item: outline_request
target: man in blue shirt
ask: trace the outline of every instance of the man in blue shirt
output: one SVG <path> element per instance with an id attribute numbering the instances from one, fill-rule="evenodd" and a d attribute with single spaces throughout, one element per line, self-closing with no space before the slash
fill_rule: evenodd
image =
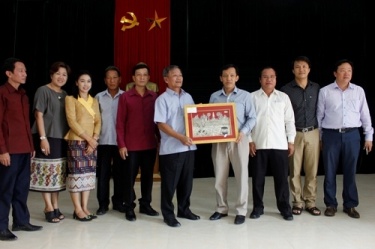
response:
<path id="1" fill-rule="evenodd" d="M 343 194 L 342 192 L 344 212 L 353 218 L 360 218 L 359 213 L 354 209 L 359 205 L 358 194 L 355 180 L 356 168 L 359 155 L 361 137 L 358 129 L 362 126 L 365 140 L 363 149 L 368 153 L 372 150 L 373 130 L 368 106 L 365 94 L 363 88 L 350 82 L 352 77 L 353 69 L 352 62 L 345 59 L 337 62 L 335 68 L 334 74 L 336 81 L 321 89 L 318 98 L 317 117 L 321 136 L 323 160 L 325 173 L 324 186 L 324 200 L 326 207 L 325 216 L 334 216 L 337 211 L 338 203 L 336 197 L 336 174 L 340 161 L 342 165 L 343 177 Z"/>
<path id="2" fill-rule="evenodd" d="M 100 106 L 102 121 L 102 127 L 99 140 L 98 153 L 98 160 L 97 177 L 98 181 L 97 188 L 97 197 L 99 205 L 97 212 L 98 215 L 103 215 L 107 212 L 110 201 L 109 197 L 110 191 L 110 180 L 112 175 L 113 181 L 113 188 L 114 192 L 112 199 L 113 209 L 121 212 L 125 212 L 124 201 L 124 190 L 125 188 L 122 183 L 124 180 L 124 171 L 121 167 L 122 160 L 120 156 L 116 140 L 116 120 L 119 97 L 124 91 L 119 88 L 121 81 L 121 74 L 118 68 L 114 66 L 110 66 L 105 69 L 105 74 L 104 81 L 107 87 L 107 89 L 101 92 L 96 95 Z"/>
<path id="3" fill-rule="evenodd" d="M 237 192 L 235 224 L 241 224 L 245 222 L 245 217 L 247 213 L 248 195 L 248 181 L 249 143 L 248 136 L 250 132 L 255 125 L 256 121 L 256 115 L 252 100 L 249 92 L 240 89 L 236 87 L 236 83 L 239 79 L 238 68 L 232 64 L 224 65 L 221 71 L 220 79 L 223 84 L 223 88 L 213 93 L 210 98 L 209 103 L 219 103 L 234 102 L 236 105 L 236 110 L 239 133 L 236 142 L 230 142 L 216 143 L 212 144 L 212 158 L 214 166 L 216 195 L 217 205 L 216 210 L 209 220 L 217 220 L 228 215 L 227 188 L 227 180 L 229 173 L 229 168 L 231 163 L 235 175 Z"/>
<path id="4" fill-rule="evenodd" d="M 186 136 L 184 117 L 184 106 L 194 104 L 193 97 L 182 89 L 183 78 L 182 73 L 179 67 L 175 65 L 171 65 L 164 68 L 163 73 L 164 80 L 168 86 L 165 92 L 156 99 L 154 120 L 157 124 L 160 131 L 161 138 L 159 154 L 161 181 L 161 209 L 164 221 L 168 226 L 175 227 L 182 226 L 175 217 L 174 211 L 173 198 L 175 192 L 177 192 L 177 205 L 178 203 L 177 217 L 184 218 L 191 220 L 200 220 L 199 216 L 193 213 L 190 209 L 190 196 L 192 191 L 195 153 L 197 147 L 193 143 L 192 139 Z"/>

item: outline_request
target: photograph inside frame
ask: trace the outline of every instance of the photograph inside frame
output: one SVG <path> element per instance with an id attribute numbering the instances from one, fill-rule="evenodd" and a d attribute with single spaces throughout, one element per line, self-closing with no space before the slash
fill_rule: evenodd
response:
<path id="1" fill-rule="evenodd" d="M 214 104 L 206 104 L 188 105 L 184 107 L 185 113 L 185 119 L 186 135 L 192 139 L 195 144 L 212 143 L 235 141 L 238 135 L 237 122 L 235 108 L 235 103 L 216 103 Z"/>

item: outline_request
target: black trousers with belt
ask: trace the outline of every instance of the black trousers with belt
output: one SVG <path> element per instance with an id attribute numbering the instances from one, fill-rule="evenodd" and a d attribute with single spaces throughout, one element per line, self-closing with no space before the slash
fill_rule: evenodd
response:
<path id="1" fill-rule="evenodd" d="M 128 151 L 128 155 L 125 161 L 123 161 L 125 169 L 125 176 L 124 180 L 125 192 L 125 207 L 127 211 L 133 209 L 137 205 L 134 203 L 136 196 L 134 189 L 134 185 L 140 168 L 141 176 L 140 180 L 141 182 L 141 197 L 139 201 L 140 206 L 149 206 L 152 200 L 153 176 L 154 166 L 156 158 L 156 148 L 154 149 L 138 151 Z"/>
<path id="2" fill-rule="evenodd" d="M 175 191 L 177 196 L 178 212 L 180 214 L 187 214 L 190 210 L 190 197 L 192 192 L 193 182 L 194 163 L 195 157 L 195 151 L 186 151 L 188 152 L 183 152 L 166 155 L 160 155 L 159 159 L 160 161 L 161 187 L 161 209 L 164 219 L 170 219 L 175 217 L 174 210 L 174 206 L 172 201 Z"/>
<path id="3" fill-rule="evenodd" d="M 112 175 L 113 181 L 113 188 L 114 192 L 112 198 L 112 202 L 113 206 L 122 206 L 124 202 L 124 169 L 122 159 L 121 159 L 117 145 L 98 145 L 97 168 L 97 197 L 100 207 L 108 208 L 110 201 L 110 180 Z"/>
<path id="4" fill-rule="evenodd" d="M 277 207 L 279 211 L 283 214 L 291 214 L 291 207 L 289 203 L 289 196 L 288 173 L 288 150 L 265 149 L 261 149 L 256 151 L 256 156 L 252 158 L 252 182 L 253 200 L 254 210 L 259 211 L 264 209 L 263 199 L 265 182 L 265 177 L 267 172 L 267 168 L 270 166 L 274 181 L 274 185 Z"/>

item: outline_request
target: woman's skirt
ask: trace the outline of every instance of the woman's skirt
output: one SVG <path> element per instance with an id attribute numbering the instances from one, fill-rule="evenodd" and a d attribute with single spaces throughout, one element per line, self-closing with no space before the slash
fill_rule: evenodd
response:
<path id="1" fill-rule="evenodd" d="M 79 192 L 91 190 L 95 188 L 96 180 L 96 169 L 97 153 L 97 149 L 90 155 L 86 154 L 87 141 L 68 140 L 68 153 L 67 157 L 68 169 L 68 175 L 66 180 L 67 186 L 67 190 L 70 192 Z"/>
<path id="2" fill-rule="evenodd" d="M 40 141 L 39 136 L 35 135 L 33 139 L 34 141 L 34 146 L 36 153 L 35 157 L 31 161 L 31 169 L 30 190 L 40 192 L 53 192 L 62 191 L 66 189 L 66 166 L 67 162 L 66 153 L 67 148 L 65 139 L 47 138 L 50 146 L 51 153 L 47 156 L 42 153 L 40 146 Z"/>

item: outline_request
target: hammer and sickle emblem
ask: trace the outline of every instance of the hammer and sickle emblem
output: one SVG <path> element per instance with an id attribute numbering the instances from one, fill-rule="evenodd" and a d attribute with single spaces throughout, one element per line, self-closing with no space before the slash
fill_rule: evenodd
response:
<path id="1" fill-rule="evenodd" d="M 127 12 L 132 18 L 132 20 L 128 19 L 124 16 L 122 17 L 120 21 L 123 25 L 121 29 L 123 31 L 127 30 L 125 29 L 130 29 L 134 27 L 139 25 L 139 21 L 138 23 L 137 18 L 133 12 Z M 125 24 L 129 24 L 130 25 L 125 25 Z"/>

